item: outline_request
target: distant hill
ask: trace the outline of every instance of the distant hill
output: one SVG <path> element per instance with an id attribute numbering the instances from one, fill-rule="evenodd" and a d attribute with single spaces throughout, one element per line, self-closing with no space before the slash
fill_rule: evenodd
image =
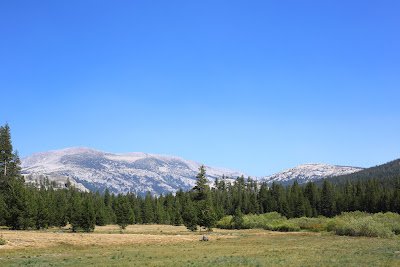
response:
<path id="1" fill-rule="evenodd" d="M 355 167 L 342 166 L 322 164 L 323 163 L 312 163 L 308 164 L 305 164 L 292 168 L 283 171 L 273 175 L 265 177 L 260 181 L 264 181 L 268 184 L 272 184 L 272 182 L 279 183 L 285 185 L 292 184 L 296 179 L 299 184 L 306 183 L 310 181 L 315 181 L 321 179 L 339 175 L 346 174 L 355 173 L 363 170 L 363 168 Z"/>
<path id="2" fill-rule="evenodd" d="M 396 177 L 400 177 L 400 159 L 396 159 L 396 160 L 380 165 L 364 169 L 358 172 L 349 174 L 336 176 L 327 179 L 334 185 L 338 185 L 346 183 L 347 179 L 351 182 L 357 182 L 359 178 L 363 181 L 370 179 L 375 178 L 383 182 L 388 182 L 392 183 Z M 319 186 L 322 185 L 323 181 L 317 181 L 315 184 Z"/>
<path id="3" fill-rule="evenodd" d="M 148 192 L 155 194 L 174 192 L 180 189 L 187 190 L 191 189 L 195 183 L 198 170 L 202 163 L 186 160 L 182 158 L 174 156 L 152 154 L 137 152 L 117 154 L 105 152 L 98 150 L 85 147 L 75 147 L 59 150 L 36 153 L 21 159 L 22 170 L 24 174 L 60 175 L 73 178 L 76 182 L 93 191 L 99 190 L 101 192 L 108 188 L 111 192 L 120 193 L 132 192 L 144 195 Z M 207 177 L 211 184 L 215 178 L 220 178 L 224 175 L 234 178 L 244 175 L 247 179 L 248 175 L 239 171 L 222 168 L 205 166 L 207 173 Z"/>

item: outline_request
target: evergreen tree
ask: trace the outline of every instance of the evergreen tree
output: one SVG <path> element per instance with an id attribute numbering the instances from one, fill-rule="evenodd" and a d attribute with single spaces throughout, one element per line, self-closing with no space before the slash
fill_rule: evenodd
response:
<path id="1" fill-rule="evenodd" d="M 7 169 L 8 165 L 12 160 L 13 156 L 14 156 L 12 152 L 13 150 L 11 142 L 10 126 L 7 123 L 5 126 L 1 126 L 0 129 L 0 172 L 4 178 L 5 177 L 7 176 Z"/>
<path id="2" fill-rule="evenodd" d="M 188 200 L 185 206 L 183 213 L 183 222 L 184 224 L 187 228 L 188 229 L 192 231 L 196 231 L 197 230 L 198 222 L 197 211 L 193 203 L 189 200 Z"/>
<path id="3" fill-rule="evenodd" d="M 104 203 L 104 201 L 99 192 L 97 191 L 95 196 L 94 205 L 95 211 L 96 225 L 101 226 L 103 226 L 107 224 L 107 209 Z"/>
<path id="4" fill-rule="evenodd" d="M 310 182 L 308 182 L 304 190 L 305 190 L 305 196 L 308 201 L 309 205 L 310 203 L 311 215 L 313 217 L 317 217 L 318 215 L 317 207 L 318 199 L 318 195 L 317 188 L 314 183 Z"/>
<path id="5" fill-rule="evenodd" d="M 67 207 L 68 205 L 66 193 L 67 189 L 62 189 L 64 190 L 60 190 L 56 191 L 54 201 L 54 206 L 56 207 L 55 212 L 55 226 L 60 227 L 60 228 L 66 226 L 68 221 Z"/>
<path id="6" fill-rule="evenodd" d="M 83 229 L 83 231 L 88 232 L 90 232 L 94 231 L 96 218 L 95 217 L 94 207 L 93 202 L 89 197 L 85 197 L 83 200 L 82 204 L 81 215 L 80 223 L 79 227 Z"/>
<path id="7" fill-rule="evenodd" d="M 239 206 L 236 210 L 231 222 L 233 226 L 233 228 L 238 229 L 242 229 L 243 227 L 244 220 L 243 215 Z"/>
<path id="8" fill-rule="evenodd" d="M 191 190 L 194 192 L 194 199 L 196 203 L 197 208 L 197 212 L 198 222 L 200 226 L 206 228 L 211 231 L 215 224 L 217 218 L 214 209 L 212 205 L 212 201 L 210 189 L 207 184 L 206 173 L 204 166 L 199 167 L 199 172 L 196 177 L 197 179 L 195 187 Z"/>
<path id="9" fill-rule="evenodd" d="M 199 168 L 199 172 L 196 176 L 196 180 L 197 179 L 195 187 L 191 190 L 195 193 L 195 200 L 197 201 L 204 200 L 208 198 L 210 193 L 209 186 L 207 185 L 206 172 L 205 168 L 203 165 Z"/>
<path id="10" fill-rule="evenodd" d="M 72 227 L 72 231 L 75 232 L 81 227 L 82 213 L 82 206 L 81 199 L 77 191 L 73 189 L 69 202 L 69 223 L 70 223 Z"/>
<path id="11" fill-rule="evenodd" d="M 154 201 L 152 197 L 150 192 L 148 192 L 143 203 L 143 207 L 142 211 L 143 217 L 143 223 L 153 223 L 154 221 L 154 209 L 153 207 Z"/>
<path id="12" fill-rule="evenodd" d="M 322 191 L 321 202 L 321 214 L 327 217 L 333 217 L 335 213 L 334 208 L 335 207 L 334 192 L 333 188 L 331 184 L 328 180 L 325 179 L 324 182 Z"/>
<path id="13" fill-rule="evenodd" d="M 117 223 L 121 228 L 122 229 L 126 229 L 126 225 L 127 226 L 131 224 L 134 224 L 135 219 L 133 210 L 132 209 L 129 200 L 125 197 L 121 195 L 119 195 L 117 199 L 117 208 L 115 212 L 116 214 Z"/>
<path id="14" fill-rule="evenodd" d="M 7 194 L 5 196 L 5 201 L 7 213 L 6 218 L 6 225 L 10 227 L 14 230 L 25 229 L 30 228 L 34 226 L 34 221 L 36 210 L 35 211 L 36 206 L 34 202 L 33 196 L 20 180 L 14 179 L 9 181 Z"/>
<path id="15" fill-rule="evenodd" d="M 48 203 L 45 198 L 44 194 L 42 193 L 43 194 L 39 194 L 36 196 L 37 210 L 36 209 L 35 223 L 36 229 L 47 228 L 49 225 L 49 212 L 47 204 Z"/>

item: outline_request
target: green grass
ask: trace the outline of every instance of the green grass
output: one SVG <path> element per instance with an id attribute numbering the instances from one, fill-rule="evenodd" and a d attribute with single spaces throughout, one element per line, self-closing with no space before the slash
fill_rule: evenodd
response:
<path id="1" fill-rule="evenodd" d="M 258 215 L 245 215 L 243 219 L 242 229 L 260 229 L 284 232 L 296 232 L 302 230 L 314 232 L 330 232 L 338 235 L 353 236 L 379 237 L 384 238 L 399 238 L 395 236 L 400 234 L 400 215 L 392 212 L 371 214 L 364 212 L 357 211 L 353 212 L 345 212 L 332 218 L 327 218 L 322 216 L 317 218 L 307 218 L 305 217 L 288 219 L 276 212 L 267 213 Z M 232 222 L 232 216 L 226 216 L 217 222 L 217 227 L 223 229 L 231 229 L 236 228 Z"/>
<path id="2" fill-rule="evenodd" d="M 398 238 L 350 237 L 309 233 L 280 233 L 261 230 L 232 230 L 223 232 L 221 234 L 233 234 L 238 238 L 222 239 L 206 242 L 195 242 L 171 244 L 138 244 L 126 246 L 75 246 L 68 244 L 61 244 L 57 246 L 41 249 L 0 250 L 0 266 L 152 266 L 302 266 L 369 266 L 373 265 L 388 266 L 400 266 L 400 243 Z"/>

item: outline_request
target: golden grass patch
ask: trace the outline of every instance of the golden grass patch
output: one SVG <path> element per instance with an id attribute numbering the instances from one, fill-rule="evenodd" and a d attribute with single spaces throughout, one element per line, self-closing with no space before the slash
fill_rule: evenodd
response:
<path id="1" fill-rule="evenodd" d="M 95 233 L 79 233 L 46 231 L 14 231 L 1 229 L 0 233 L 7 242 L 6 245 L 0 246 L 0 249 L 39 248 L 43 248 L 63 244 L 82 246 L 92 245 L 107 246 L 111 246 L 137 244 L 169 244 L 189 242 L 194 242 L 200 239 L 199 233 L 191 233 L 185 227 L 164 225 L 134 225 L 130 226 L 125 230 L 121 231 L 118 226 L 110 225 L 111 226 L 96 227 Z M 211 241 L 220 238 L 232 238 L 233 236 L 214 233 L 206 233 Z"/>

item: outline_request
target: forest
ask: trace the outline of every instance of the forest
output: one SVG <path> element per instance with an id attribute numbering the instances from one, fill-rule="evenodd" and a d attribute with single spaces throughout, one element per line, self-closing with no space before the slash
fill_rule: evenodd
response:
<path id="1" fill-rule="evenodd" d="M 274 183 L 269 187 L 266 183 L 260 184 L 250 178 L 239 177 L 232 183 L 227 182 L 225 178 L 215 180 L 212 187 L 207 185 L 206 172 L 203 166 L 199 169 L 195 186 L 188 192 L 181 191 L 164 195 L 154 196 L 149 193 L 144 197 L 131 193 L 115 195 L 106 190 L 104 195 L 97 192 L 80 192 L 67 183 L 63 189 L 56 188 L 53 182 L 43 181 L 39 187 L 25 184 L 21 172 L 18 152 L 13 150 L 9 125 L 0 126 L 0 225 L 7 226 L 14 230 L 23 229 L 40 229 L 52 227 L 63 227 L 70 223 L 73 232 L 80 231 L 92 232 L 97 225 L 117 224 L 123 229 L 132 224 L 160 224 L 183 225 L 195 232 L 199 227 L 211 230 L 223 217 L 231 215 L 256 215 L 275 212 L 287 218 L 297 218 L 306 217 L 317 218 L 321 216 L 330 218 L 345 212 L 359 211 L 371 213 L 388 212 L 400 213 L 400 177 L 395 175 L 381 179 L 373 178 L 354 181 L 347 180 L 343 183 L 332 184 L 327 178 L 320 187 L 311 182 L 301 186 L 296 182 L 287 186 Z"/>

